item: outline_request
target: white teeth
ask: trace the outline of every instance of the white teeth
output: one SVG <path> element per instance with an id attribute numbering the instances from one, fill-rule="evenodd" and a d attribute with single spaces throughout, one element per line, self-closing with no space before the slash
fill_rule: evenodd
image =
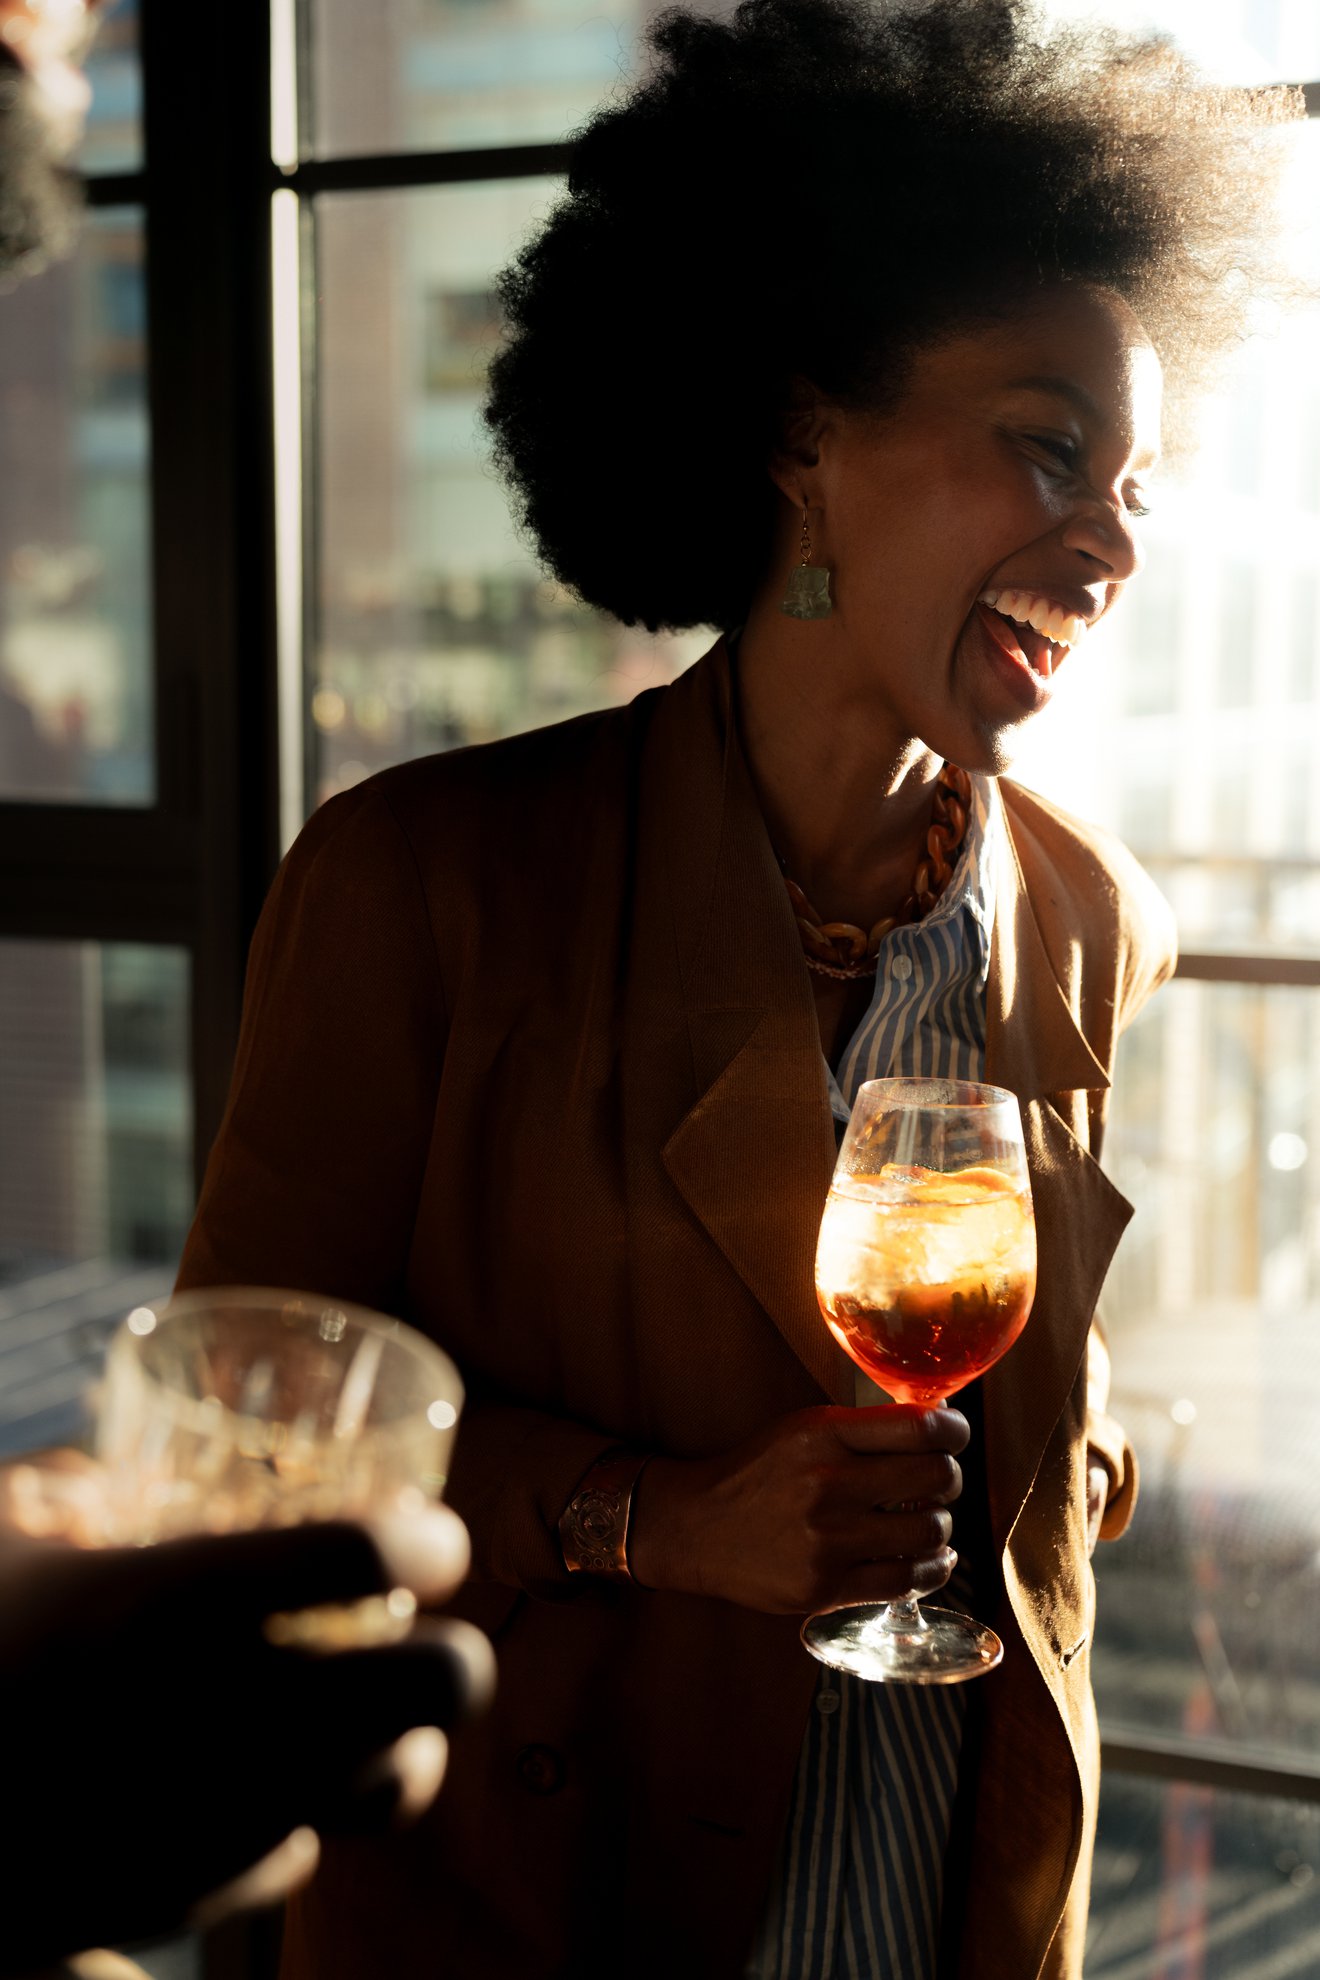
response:
<path id="1" fill-rule="evenodd" d="M 1070 648 L 1079 646 L 1087 630 L 1087 622 L 1082 616 L 1069 614 L 1043 596 L 1015 589 L 1001 591 L 987 590 L 979 600 L 1015 622 L 1029 625 L 1046 636 L 1054 644 Z"/>

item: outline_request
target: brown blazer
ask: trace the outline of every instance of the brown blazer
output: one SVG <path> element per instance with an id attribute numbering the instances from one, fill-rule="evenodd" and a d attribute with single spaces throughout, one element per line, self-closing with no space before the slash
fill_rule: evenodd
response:
<path id="1" fill-rule="evenodd" d="M 469 1383 L 449 1492 L 472 1533 L 475 1569 L 460 1605 L 496 1638 L 501 1686 L 493 1714 L 454 1739 L 449 1779 L 431 1819 L 390 1845 L 339 1845 L 290 1920 L 284 1971 L 303 1980 L 442 1974 L 449 1980 L 684 1974 L 736 1980 L 769 1882 L 817 1669 L 798 1644 L 797 1623 L 708 1600 L 568 1581 L 557 1546 L 556 1520 L 588 1464 L 617 1441 L 685 1457 L 722 1451 L 788 1411 L 853 1396 L 852 1369 L 819 1320 L 811 1262 L 835 1147 L 810 980 L 730 717 L 729 660 L 722 643 L 677 682 L 615 711 L 389 771 L 319 810 L 280 870 L 255 941 L 234 1086 L 183 1263 L 182 1284 L 250 1281 L 320 1289 L 401 1314 L 445 1344 Z M 1025 1335 L 983 1385 L 986 1492 L 1001 1586 L 1002 1670 L 986 1679 L 960 1973 L 982 1980 L 1078 1975 L 1099 1761 L 1088 1665 L 1094 1594 L 1084 1535 L 1086 1437 L 1103 1448 L 1115 1481 L 1106 1531 L 1125 1524 L 1135 1479 L 1121 1431 L 1104 1415 L 1104 1350 L 1086 1352 L 1097 1296 L 1129 1210 L 1094 1161 L 1117 1033 L 1173 964 L 1167 909 L 1122 848 L 1010 784 L 989 989 L 987 1075 L 1022 1098 L 1040 1232 L 1039 1294 Z"/>

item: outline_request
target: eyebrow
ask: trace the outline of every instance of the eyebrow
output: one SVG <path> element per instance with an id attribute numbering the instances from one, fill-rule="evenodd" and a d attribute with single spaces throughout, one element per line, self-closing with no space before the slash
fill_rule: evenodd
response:
<path id="1" fill-rule="evenodd" d="M 1092 396 L 1080 385 L 1073 380 L 1063 376 L 1034 375 L 1011 381 L 1009 389 L 1044 392 L 1066 399 L 1095 424 L 1104 427 L 1108 424 Z"/>

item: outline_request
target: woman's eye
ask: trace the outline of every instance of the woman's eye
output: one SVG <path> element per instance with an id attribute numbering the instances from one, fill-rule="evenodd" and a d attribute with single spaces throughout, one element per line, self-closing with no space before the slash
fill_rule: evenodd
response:
<path id="1" fill-rule="evenodd" d="M 1128 514 L 1134 519 L 1139 520 L 1149 517 L 1151 510 L 1142 492 L 1133 491 L 1125 497 L 1125 504 Z"/>
<path id="2" fill-rule="evenodd" d="M 1048 454 L 1062 466 L 1070 468 L 1075 465 L 1078 453 L 1076 443 L 1066 437 L 1049 435 L 1034 434 L 1027 436 L 1034 446 Z"/>

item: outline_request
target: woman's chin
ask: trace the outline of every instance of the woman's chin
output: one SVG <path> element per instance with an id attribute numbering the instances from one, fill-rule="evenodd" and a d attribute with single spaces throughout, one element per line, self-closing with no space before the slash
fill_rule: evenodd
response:
<path id="1" fill-rule="evenodd" d="M 926 747 L 943 760 L 952 761 L 969 773 L 997 777 L 1010 771 L 1025 742 L 1025 730 L 1031 718 L 1027 717 L 1012 723 L 1005 723 L 1000 713 L 992 715 L 979 711 L 970 714 L 960 711 L 957 716 L 932 724 L 922 738 Z"/>

